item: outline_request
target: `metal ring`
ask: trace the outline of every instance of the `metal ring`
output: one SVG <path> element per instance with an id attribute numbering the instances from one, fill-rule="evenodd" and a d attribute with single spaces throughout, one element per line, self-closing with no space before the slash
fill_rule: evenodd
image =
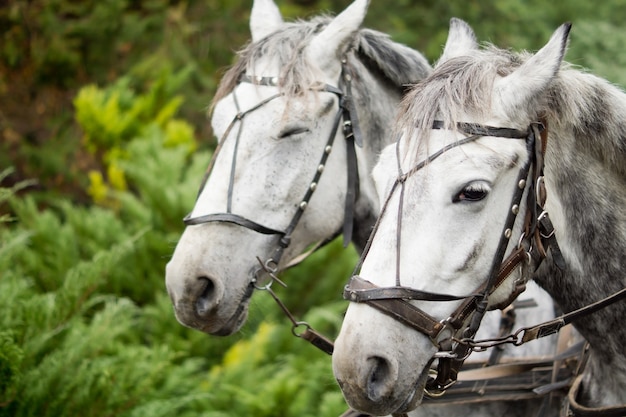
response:
<path id="1" fill-rule="evenodd" d="M 259 282 L 258 278 L 254 277 L 256 278 L 252 281 L 252 283 L 255 289 L 260 290 L 269 290 L 271 287 L 274 281 L 273 279 L 270 279 L 268 283 L 262 286 L 257 285 L 258 280 Z M 257 270 L 257 271 L 255 274 L 256 277 L 258 273 L 259 272 L 262 270 Z"/>
<path id="2" fill-rule="evenodd" d="M 537 203 L 538 201 L 541 207 L 542 207 L 545 202 L 540 193 L 541 193 L 541 184 L 545 183 L 544 182 L 544 178 L 543 175 L 537 178 L 535 192 L 535 196 Z"/>
<path id="3" fill-rule="evenodd" d="M 303 333 L 299 333 L 295 330 L 299 327 L 302 326 L 306 327 L 306 331 L 311 329 L 311 327 L 308 323 L 303 321 L 298 321 L 300 322 L 295 322 L 291 329 L 293 335 L 299 338 L 301 338 Z"/>
<path id="4" fill-rule="evenodd" d="M 254 278 L 252 283 L 255 289 L 260 290 L 266 290 L 270 289 L 274 281 L 278 281 L 284 285 L 275 275 L 278 269 L 278 265 L 272 258 L 268 258 L 264 263 L 263 261 L 261 268 L 257 269 L 254 274 Z M 262 271 L 270 278 L 267 284 L 263 285 L 258 284 L 261 280 L 259 276 Z M 261 261 L 257 256 L 257 260 Z"/>
<path id="5" fill-rule="evenodd" d="M 265 261 L 264 266 L 266 271 L 269 272 L 273 274 L 277 272 L 278 268 L 278 264 L 273 258 L 269 258 Z"/>

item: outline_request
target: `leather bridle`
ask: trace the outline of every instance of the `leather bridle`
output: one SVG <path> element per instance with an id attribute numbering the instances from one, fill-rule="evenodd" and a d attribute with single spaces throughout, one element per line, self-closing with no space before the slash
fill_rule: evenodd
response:
<path id="1" fill-rule="evenodd" d="M 426 335 L 439 350 L 432 359 L 438 358 L 436 375 L 427 382 L 426 393 L 432 396 L 442 395 L 455 381 L 463 362 L 476 347 L 471 342 L 488 307 L 488 298 L 518 266 L 527 267 L 533 259 L 536 269 L 546 255 L 546 249 L 550 249 L 557 265 L 563 265 L 551 222 L 543 207 L 545 200 L 545 190 L 543 184 L 543 154 L 547 137 L 545 127 L 541 122 L 531 123 L 527 131 L 465 123 L 459 123 L 456 128 L 467 136 L 435 152 L 407 172 L 402 172 L 397 144 L 396 151 L 399 173 L 383 206 L 381 213 L 355 271 L 358 271 L 375 235 L 392 195 L 399 187 L 398 228 L 398 238 L 396 252 L 396 283 L 394 287 L 380 288 L 354 274 L 344 292 L 344 298 L 353 302 L 364 302 L 410 327 Z M 517 140 L 524 139 L 529 157 L 520 169 L 502 233 L 485 282 L 475 293 L 463 296 L 427 292 L 402 286 L 400 282 L 400 235 L 405 183 L 409 177 L 449 150 L 485 136 Z M 446 319 L 438 320 L 409 302 L 411 300 L 444 301 L 462 301 L 458 308 Z M 516 249 L 504 260 L 505 255 L 524 193 L 527 199 L 527 211 L 522 235 Z M 524 274 L 516 281 L 516 289 L 505 305 L 509 303 L 522 292 L 529 274 Z M 444 123 L 435 120 L 432 129 L 444 129 Z"/>
<path id="2" fill-rule="evenodd" d="M 347 67 L 347 60 L 343 59 L 340 79 L 337 87 L 325 84 L 315 91 L 331 93 L 337 95 L 339 107 L 335 116 L 330 134 L 312 179 L 286 229 L 278 230 L 264 225 L 232 211 L 232 204 L 238 149 L 243 127 L 245 116 L 285 94 L 280 92 L 265 99 L 245 111 L 241 110 L 234 90 L 233 95 L 237 113 L 228 126 L 220 140 L 205 174 L 198 193 L 199 197 L 211 173 L 219 152 L 235 125 L 239 123 L 234 146 L 227 196 L 226 212 L 213 213 L 192 217 L 188 214 L 183 220 L 186 226 L 215 222 L 235 224 L 261 234 L 278 235 L 278 240 L 272 254 L 265 260 L 259 260 L 261 265 L 255 272 L 246 298 L 250 296 L 254 288 L 263 289 L 274 281 L 278 266 L 284 251 L 290 245 L 292 234 L 298 224 L 316 189 L 328 158 L 331 152 L 339 125 L 343 118 L 343 129 L 347 150 L 347 187 L 343 228 L 319 244 L 315 248 L 321 247 L 343 232 L 345 247 L 351 240 L 353 228 L 355 206 L 358 193 L 358 170 L 355 145 L 362 146 L 362 138 L 351 93 L 351 83 L 352 79 Z M 243 73 L 238 81 L 265 86 L 279 86 L 279 77 L 252 77 Z M 266 286 L 260 284 L 262 273 L 269 274 L 270 279 Z"/>
<path id="3" fill-rule="evenodd" d="M 626 287 L 604 298 L 545 322 L 529 327 L 521 328 L 509 335 L 483 340 L 473 340 L 487 309 L 504 308 L 522 292 L 531 274 L 530 267 L 536 270 L 550 251 L 554 264 L 563 271 L 565 263 L 556 240 L 554 228 L 544 207 L 547 196 L 543 179 L 543 158 L 547 145 L 547 129 L 544 122 L 535 122 L 525 131 L 463 123 L 457 124 L 457 130 L 468 136 L 437 151 L 405 173 L 401 169 L 399 155 L 399 140 L 396 146 L 396 155 L 398 159 L 398 175 L 389 193 L 355 271 L 359 270 L 375 236 L 392 196 L 399 186 L 400 190 L 398 213 L 396 260 L 396 287 L 380 288 L 355 274 L 344 289 L 344 298 L 352 302 L 363 302 L 394 318 L 409 327 L 426 335 L 438 349 L 432 359 L 438 359 L 437 367 L 426 383 L 425 394 L 431 397 L 439 397 L 455 382 L 461 367 L 471 352 L 506 344 L 520 345 L 559 332 L 564 326 L 626 298 Z M 474 141 L 483 136 L 489 136 L 507 139 L 524 139 L 529 157 L 520 169 L 502 233 L 485 282 L 472 294 L 460 296 L 422 291 L 401 285 L 399 268 L 401 219 L 403 211 L 404 184 L 410 176 L 452 148 Z M 460 305 L 445 320 L 437 320 L 421 309 L 411 304 L 410 300 L 441 301 L 461 301 Z M 488 297 L 520 266 L 524 269 L 515 283 L 515 288 L 509 298 L 501 304 L 488 306 Z M 504 259 L 524 193 L 526 196 L 526 212 L 521 236 L 516 248 Z M 444 123 L 435 120 L 432 129 L 444 129 Z M 610 408 L 617 413 L 626 410 L 624 406 Z M 571 408 L 580 407 L 570 398 Z M 576 398 L 576 393 L 570 392 L 570 397 Z"/>

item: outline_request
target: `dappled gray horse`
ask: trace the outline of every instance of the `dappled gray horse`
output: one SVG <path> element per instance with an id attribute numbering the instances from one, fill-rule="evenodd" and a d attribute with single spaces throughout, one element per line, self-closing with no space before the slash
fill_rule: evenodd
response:
<path id="1" fill-rule="evenodd" d="M 626 94 L 608 81 L 572 68 L 563 61 L 571 25 L 562 25 L 538 54 L 514 53 L 491 46 L 479 49 L 472 30 L 462 21 L 453 18 L 447 45 L 433 73 L 409 93 L 403 102 L 398 130 L 403 138 L 384 150 L 373 173 L 381 198 L 382 211 L 358 276 L 352 278 L 346 292 L 351 302 L 334 349 L 333 370 L 350 406 L 373 414 L 400 413 L 420 408 L 429 392 L 442 394 L 455 377 L 451 372 L 466 352 L 482 345 L 474 337 L 486 307 L 507 303 L 530 279 L 542 285 L 566 314 L 561 319 L 514 335 L 506 341 L 519 344 L 558 330 L 570 321 L 589 343 L 588 358 L 574 378 L 565 403 L 575 415 L 626 415 L 626 376 L 624 278 L 626 243 Z M 411 315 L 392 315 L 370 301 L 385 293 L 410 301 Z M 509 404 L 499 415 L 528 416 L 537 411 L 540 401 Z"/>

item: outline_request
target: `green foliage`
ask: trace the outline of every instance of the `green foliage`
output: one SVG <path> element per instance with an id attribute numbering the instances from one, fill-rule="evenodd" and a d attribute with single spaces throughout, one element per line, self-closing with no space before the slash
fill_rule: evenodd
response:
<path id="1" fill-rule="evenodd" d="M 88 191 L 96 203 L 112 207 L 119 207 L 119 202 L 113 191 L 124 191 L 128 189 L 128 185 L 124 167 L 143 166 L 137 162 L 152 163 L 156 162 L 170 168 L 169 173 L 174 174 L 181 168 L 180 164 L 172 164 L 164 158 L 184 160 L 197 148 L 192 125 L 174 117 L 182 102 L 182 97 L 174 94 L 188 75 L 190 71 L 184 70 L 175 75 L 168 71 L 163 71 L 157 79 L 147 87 L 145 93 L 137 94 L 132 88 L 133 80 L 130 76 L 122 77 L 110 87 L 102 89 L 92 85 L 82 88 L 75 99 L 76 119 L 84 133 L 83 137 L 85 146 L 94 153 L 102 154 L 107 178 L 105 181 L 101 172 L 93 171 L 89 173 L 90 184 Z M 171 149 L 173 155 L 166 155 L 159 157 L 144 146 L 134 144 L 138 142 L 152 142 L 153 148 L 165 147 Z"/>
<path id="2" fill-rule="evenodd" d="M 546 2 L 542 0 L 528 0 L 502 1 L 494 0 L 448 1 L 427 0 L 417 3 L 411 0 L 400 0 L 390 6 L 387 2 L 371 1 L 365 24 L 390 34 L 393 39 L 406 44 L 424 53 L 432 63 L 440 56 L 447 37 L 450 17 L 456 17 L 466 20 L 476 32 L 478 40 L 482 42 L 491 42 L 501 47 L 509 47 L 515 50 L 537 50 L 545 44 L 554 30 L 564 22 L 572 22 L 570 49 L 566 61 L 591 69 L 595 74 L 626 86 L 626 79 L 619 69 L 624 59 L 621 46 L 624 42 L 623 23 L 626 13 L 622 0 L 607 1 L 594 3 L 582 0 L 562 2 Z M 336 10 L 341 10 L 349 4 L 351 0 L 339 1 Z"/>
<path id="3" fill-rule="evenodd" d="M 165 22 L 165 15 L 169 2 L 165 0 L 130 2 L 126 0 L 110 0 L 103 2 L 72 2 L 61 0 L 40 0 L 32 2 L 17 0 L 0 9 L 0 20 L 7 29 L 0 52 L 0 57 L 12 67 L 32 66 L 35 70 L 36 77 L 39 83 L 71 85 L 82 71 L 88 71 L 92 77 L 100 77 L 115 60 L 128 55 L 129 49 L 145 47 L 145 41 L 154 37 Z"/>
<path id="4" fill-rule="evenodd" d="M 20 369 L 23 358 L 23 350 L 16 344 L 12 331 L 2 331 L 0 334 L 0 405 L 9 403 L 15 396 L 17 390 L 14 388 L 20 383 Z"/>
<path id="5" fill-rule="evenodd" d="M 0 335 L 0 371 L 2 375 L 0 416 L 120 415 L 124 416 L 193 415 L 245 415 L 274 416 L 317 415 L 322 408 L 337 415 L 343 411 L 344 404 L 333 382 L 328 356 L 292 336 L 287 325 L 275 324 L 265 310 L 273 309 L 272 316 L 282 319 L 268 295 L 256 294 L 252 314 L 265 314 L 266 322 L 252 321 L 239 337 L 216 339 L 182 327 L 173 318 L 170 302 L 163 287 L 162 276 L 165 258 L 171 247 L 150 255 L 145 242 L 157 240 L 168 241 L 168 235 L 151 228 L 143 216 L 134 217 L 131 210 L 121 217 L 112 216 L 109 210 L 96 207 L 79 208 L 63 202 L 53 208 L 37 213 L 31 197 L 10 200 L 19 222 L 0 230 L 0 268 L 6 272 L 0 279 L 0 328 L 5 329 Z M 337 333 L 343 302 L 334 302 L 308 312 L 304 318 L 317 328 Z M 158 269 L 142 271 L 140 256 L 148 256 Z M 144 201 L 135 196 L 133 203 L 144 207 Z M 135 300 L 140 300 L 144 291 L 147 295 L 140 305 Z M 141 189 L 148 196 L 150 189 Z"/>
<path id="6" fill-rule="evenodd" d="M 35 182 L 31 180 L 32 181 L 23 181 L 16 184 L 10 188 L 4 188 L 0 187 L 0 208 L 17 192 L 27 187 L 35 184 Z M 0 184 L 11 175 L 14 171 L 13 167 L 9 167 L 0 172 Z M 0 224 L 13 220 L 9 214 L 3 214 L 0 210 Z"/>

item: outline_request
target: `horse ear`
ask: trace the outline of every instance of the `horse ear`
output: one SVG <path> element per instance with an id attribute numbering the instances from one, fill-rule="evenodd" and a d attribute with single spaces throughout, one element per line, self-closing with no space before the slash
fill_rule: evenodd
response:
<path id="1" fill-rule="evenodd" d="M 502 105 L 506 108 L 518 109 L 543 91 L 550 83 L 558 72 L 566 52 L 571 23 L 565 23 L 554 32 L 547 44 L 512 73 L 502 78 L 497 79 L 494 85 L 495 97 L 502 101 Z"/>
<path id="2" fill-rule="evenodd" d="M 450 23 L 450 27 L 448 37 L 442 54 L 438 61 L 438 64 L 456 56 L 460 56 L 478 48 L 478 44 L 473 29 L 463 20 L 456 18 L 451 18 Z"/>
<path id="3" fill-rule="evenodd" d="M 278 8 L 272 0 L 254 0 L 250 18 L 250 28 L 253 42 L 257 42 L 278 29 L 283 23 L 282 17 Z"/>
<path id="4" fill-rule="evenodd" d="M 355 33 L 358 31 L 365 17 L 370 0 L 355 0 L 352 4 L 336 17 L 318 34 L 313 38 L 307 50 L 309 61 L 317 64 L 324 70 L 332 70 L 340 67 L 339 59 L 346 50 Z"/>

